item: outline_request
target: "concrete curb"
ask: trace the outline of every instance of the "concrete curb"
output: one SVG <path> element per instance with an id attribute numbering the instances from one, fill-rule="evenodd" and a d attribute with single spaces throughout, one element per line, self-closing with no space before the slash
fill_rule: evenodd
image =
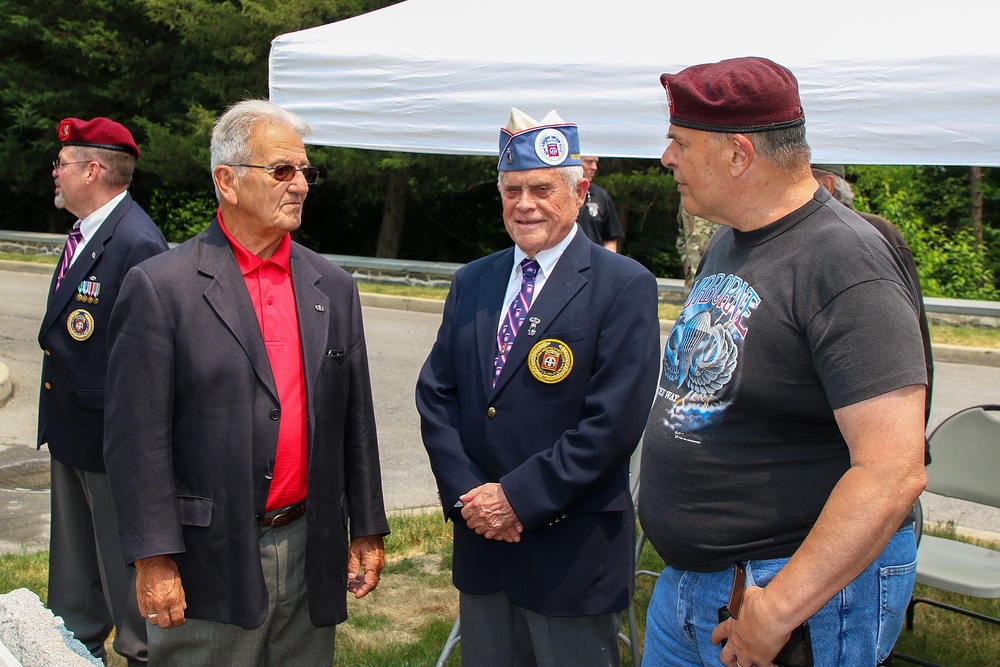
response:
<path id="1" fill-rule="evenodd" d="M 362 305 L 367 306 L 436 314 L 443 314 L 444 301 L 438 299 L 411 297 L 361 292 L 360 296 Z"/>
<path id="2" fill-rule="evenodd" d="M 989 348 L 970 347 L 940 344 L 932 346 L 933 357 L 935 362 L 942 362 L 977 365 L 995 367 L 1000 367 L 1000 350 Z"/>

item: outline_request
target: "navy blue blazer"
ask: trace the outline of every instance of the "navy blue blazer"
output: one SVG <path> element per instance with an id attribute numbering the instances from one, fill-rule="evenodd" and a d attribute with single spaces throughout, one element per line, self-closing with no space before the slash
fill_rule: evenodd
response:
<path id="1" fill-rule="evenodd" d="M 124 277 L 131 268 L 146 259 L 169 249 L 166 240 L 151 219 L 127 193 L 123 200 L 115 207 L 85 246 L 77 249 L 78 256 L 56 291 L 55 284 L 58 268 L 54 271 L 48 294 L 47 308 L 38 335 L 38 341 L 44 352 L 38 413 L 37 447 L 47 443 L 51 456 L 65 465 L 94 472 L 104 472 L 103 452 L 105 381 L 107 366 L 108 323 Z M 82 282 L 84 292 L 93 293 L 99 284 L 99 293 L 88 301 L 76 299 Z M 69 325 L 71 317 L 77 321 L 77 338 L 71 335 Z"/>
<path id="2" fill-rule="evenodd" d="M 629 490 L 627 463 L 640 438 L 656 387 L 659 357 L 657 289 L 654 277 L 638 263 L 594 244 L 578 230 L 530 310 L 518 334 L 495 388 L 491 386 L 498 324 L 513 262 L 513 248 L 470 263 L 455 274 L 436 341 L 421 371 L 415 394 L 422 433 L 446 517 L 455 520 L 453 580 L 460 592 L 490 594 L 503 590 L 517 605 L 551 616 L 578 616 L 624 610 L 633 592 L 634 511 Z M 454 507 L 460 495 L 486 482 L 500 482 L 525 529 L 518 544 L 488 540 L 469 529 Z M 571 371 L 558 381 L 538 370 L 539 354 L 529 354 L 539 342 L 559 340 L 573 357 Z"/>
<path id="3" fill-rule="evenodd" d="M 276 455 L 281 407 L 262 332 L 236 258 L 217 219 L 204 232 L 165 254 L 148 260 L 128 273 L 110 325 L 105 459 L 126 563 L 163 553 L 174 557 L 184 585 L 188 617 L 254 628 L 260 626 L 267 613 L 268 596 L 260 561 L 259 538 Z M 383 502 L 375 422 L 359 294 L 351 276 L 321 256 L 293 242 L 290 262 L 300 329 L 307 400 L 308 458 L 307 524 L 306 573 L 311 621 L 318 627 L 345 621 L 349 538 L 389 533 Z"/>

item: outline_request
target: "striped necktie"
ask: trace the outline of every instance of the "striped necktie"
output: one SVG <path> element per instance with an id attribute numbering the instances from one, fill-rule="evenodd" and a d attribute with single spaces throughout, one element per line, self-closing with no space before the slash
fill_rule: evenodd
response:
<path id="1" fill-rule="evenodd" d="M 497 335 L 497 349 L 494 361 L 493 387 L 495 386 L 518 331 L 521 326 L 530 307 L 534 290 L 535 277 L 539 268 L 537 261 L 526 258 L 521 264 L 523 277 L 519 293 L 515 296 L 510 305 Z"/>
<path id="2" fill-rule="evenodd" d="M 81 222 L 77 221 L 74 225 L 67 239 L 56 281 L 55 289 L 57 290 L 71 263 L 73 257 L 79 245 L 83 239 L 83 236 L 80 228 Z"/>

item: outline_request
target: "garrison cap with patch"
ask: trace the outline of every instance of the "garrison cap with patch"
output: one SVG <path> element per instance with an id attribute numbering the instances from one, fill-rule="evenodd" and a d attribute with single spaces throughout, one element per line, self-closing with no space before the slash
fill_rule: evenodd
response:
<path id="1" fill-rule="evenodd" d="M 512 108 L 510 117 L 506 127 L 500 129 L 498 171 L 520 171 L 533 169 L 582 165 L 577 125 L 563 121 L 555 111 L 551 111 L 539 122 L 516 108 Z"/>
<path id="2" fill-rule="evenodd" d="M 659 79 L 667 92 L 671 125 L 712 132 L 746 133 L 785 129 L 805 124 L 805 119 L 798 92 L 797 80 L 787 68 L 762 57 L 744 57 L 688 67 L 676 74 L 663 73 Z"/>
<path id="3" fill-rule="evenodd" d="M 61 120 L 57 127 L 58 136 L 63 145 L 72 146 L 86 146 L 131 153 L 137 160 L 141 153 L 129 130 L 119 123 L 104 117 L 97 117 L 91 120 L 87 121 L 76 118 L 68 118 Z"/>

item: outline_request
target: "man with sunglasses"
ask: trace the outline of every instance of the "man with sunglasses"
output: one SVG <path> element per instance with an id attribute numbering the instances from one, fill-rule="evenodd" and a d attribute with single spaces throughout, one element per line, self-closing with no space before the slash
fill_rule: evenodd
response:
<path id="1" fill-rule="evenodd" d="M 123 561 L 103 458 L 104 414 L 108 325 L 124 276 L 137 263 L 168 249 L 167 243 L 155 224 L 127 192 L 140 151 L 127 127 L 105 117 L 89 119 L 65 118 L 56 126 L 61 148 L 53 166 L 55 205 L 77 217 L 52 280 L 38 340 L 44 352 L 38 413 L 38 448 L 47 443 L 50 454 L 51 513 L 48 594 L 48 605 L 95 657 L 105 659 L 105 641 L 115 626 L 114 649 L 133 666 L 146 663 L 146 628 L 137 610 L 133 587 L 134 573 Z"/>
<path id="2" fill-rule="evenodd" d="M 383 505 L 374 415 L 359 295 L 352 277 L 323 257 L 291 241 L 290 233 L 300 226 L 303 203 L 319 172 L 309 164 L 302 138 L 309 129 L 299 118 L 266 101 L 250 100 L 234 105 L 217 119 L 211 142 L 212 171 L 220 209 L 207 230 L 165 255 L 140 265 L 128 275 L 110 327 L 108 423 L 105 456 L 119 519 L 125 561 L 136 566 L 139 609 L 148 622 L 150 663 L 177 665 L 332 665 L 336 624 L 347 618 L 345 591 L 360 599 L 376 587 L 384 561 L 382 536 L 389 532 Z"/>
<path id="3" fill-rule="evenodd" d="M 924 396 L 927 376 L 918 320 L 918 298 L 901 260 L 878 231 L 836 200 L 813 178 L 797 81 L 789 70 L 764 58 L 737 58 L 662 75 L 670 110 L 669 142 L 661 161 L 673 172 L 687 212 L 720 224 L 708 245 L 688 299 L 666 343 L 659 392 L 645 429 L 639 503 L 640 523 L 667 565 L 657 582 L 648 610 L 644 666 L 722 664 L 733 667 L 876 665 L 888 655 L 899 632 L 914 583 L 916 550 L 911 506 L 924 487 Z"/>

